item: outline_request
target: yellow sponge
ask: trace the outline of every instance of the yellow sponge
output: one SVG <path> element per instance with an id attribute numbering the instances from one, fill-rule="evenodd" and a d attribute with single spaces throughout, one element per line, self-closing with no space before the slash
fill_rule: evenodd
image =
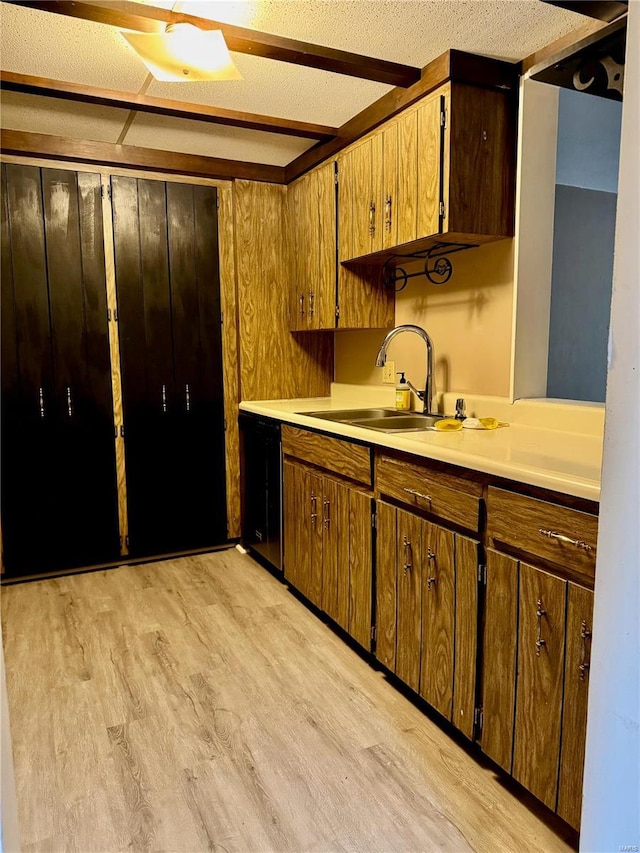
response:
<path id="1" fill-rule="evenodd" d="M 462 429 L 462 421 L 451 418 L 445 418 L 435 422 L 434 425 L 435 429 L 439 431 L 454 431 Z"/>

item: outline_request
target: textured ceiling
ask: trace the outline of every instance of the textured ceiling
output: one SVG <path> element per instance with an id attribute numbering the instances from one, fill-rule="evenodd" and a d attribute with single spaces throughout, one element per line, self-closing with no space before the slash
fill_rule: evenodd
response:
<path id="1" fill-rule="evenodd" d="M 390 90 L 390 86 L 246 55 L 233 54 L 244 79 L 238 82 L 161 84 L 150 79 L 143 65 L 113 27 L 4 3 L 0 4 L 0 57 L 3 70 L 137 93 L 145 90 L 149 95 L 310 122 L 339 126 Z M 180 11 L 421 68 L 450 48 L 516 61 L 583 24 L 586 18 L 537 0 L 261 0 L 257 2 L 186 0 L 178 5 Z M 284 166 L 313 143 L 284 136 L 140 114 L 130 123 L 127 111 L 2 92 L 2 127 L 198 154 Z M 146 1 L 151 5 L 170 7 L 177 4 Z"/>

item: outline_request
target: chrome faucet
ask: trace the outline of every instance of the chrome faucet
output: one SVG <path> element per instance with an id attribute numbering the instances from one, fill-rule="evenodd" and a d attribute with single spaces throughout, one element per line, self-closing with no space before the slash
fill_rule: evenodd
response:
<path id="1" fill-rule="evenodd" d="M 407 383 L 414 392 L 423 403 L 423 413 L 428 414 L 432 414 L 433 390 L 433 344 L 431 338 L 424 329 L 415 325 L 407 324 L 398 326 L 391 330 L 384 339 L 377 355 L 376 362 L 376 367 L 382 367 L 386 364 L 387 350 L 389 345 L 394 338 L 399 334 L 403 332 L 413 332 L 423 339 L 426 345 L 427 350 L 426 383 L 424 392 L 419 391 L 408 379 Z"/>

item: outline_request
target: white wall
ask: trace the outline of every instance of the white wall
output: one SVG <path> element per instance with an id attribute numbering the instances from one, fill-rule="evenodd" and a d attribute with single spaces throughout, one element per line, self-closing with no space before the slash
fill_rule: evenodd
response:
<path id="1" fill-rule="evenodd" d="M 631 0 L 629 12 L 612 304 L 601 505 L 596 576 L 594 625 L 589 700 L 584 797 L 580 849 L 590 853 L 640 849 L 640 442 L 640 266 L 639 253 L 640 129 L 640 0 Z"/>

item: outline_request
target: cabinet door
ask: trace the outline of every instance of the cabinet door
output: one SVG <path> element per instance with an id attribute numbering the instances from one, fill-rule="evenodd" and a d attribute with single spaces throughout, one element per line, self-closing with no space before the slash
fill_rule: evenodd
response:
<path id="1" fill-rule="evenodd" d="M 573 583 L 568 583 L 566 649 L 562 727 L 562 741 L 557 812 L 560 816 L 576 829 L 580 826 L 586 730 L 593 605 L 593 592 Z"/>
<path id="2" fill-rule="evenodd" d="M 372 547 L 371 496 L 350 488 L 349 491 L 349 634 L 362 646 L 369 650 L 371 646 L 372 599 L 372 562 L 373 558 Z"/>
<path id="3" fill-rule="evenodd" d="M 333 480 L 325 478 L 323 484 L 323 499 L 322 503 L 323 521 L 323 538 L 322 553 L 323 561 L 322 592 L 322 609 L 344 629 L 348 630 L 349 596 L 349 492 L 347 487 Z"/>
<path id="4" fill-rule="evenodd" d="M 301 582 L 303 586 L 308 573 L 309 555 L 308 531 L 305 518 L 306 503 L 304 470 L 298 465 L 289 461 L 285 460 L 283 464 L 283 504 L 284 526 L 284 576 L 296 589 L 300 589 Z"/>
<path id="5" fill-rule="evenodd" d="M 339 176 L 339 239 L 340 243 L 339 260 L 347 260 L 367 255 L 382 245 L 383 219 L 380 205 L 381 189 L 382 147 L 381 135 L 377 135 L 358 145 L 341 156 Z"/>
<path id="6" fill-rule="evenodd" d="M 172 417 L 175 444 L 171 451 L 178 497 L 173 496 L 174 530 L 173 545 L 180 550 L 203 548 L 225 541 L 227 534 L 224 417 L 220 291 L 218 254 L 217 197 L 216 188 L 171 182 L 166 184 L 169 273 L 175 390 Z"/>
<path id="7" fill-rule="evenodd" d="M 517 686 L 513 772 L 514 777 L 551 809 L 556 808 L 564 667 L 564 651 L 566 582 L 521 562 L 520 573 Z"/>
<path id="8" fill-rule="evenodd" d="M 304 179 L 300 179 L 291 185 L 287 191 L 287 210 L 289 223 L 288 234 L 289 265 L 290 285 L 289 289 L 290 299 L 290 330 L 299 331 L 307 328 L 307 302 L 305 294 L 305 259 L 303 251 L 303 235 L 304 231 L 303 218 L 304 211 L 302 202 L 304 193 Z"/>
<path id="9" fill-rule="evenodd" d="M 381 132 L 383 153 L 382 206 L 382 249 L 396 246 L 398 242 L 397 236 L 398 228 L 397 218 L 400 211 L 398 195 L 399 164 L 398 159 L 398 122 L 393 122 Z"/>
<path id="10" fill-rule="evenodd" d="M 417 207 L 419 199 L 418 184 L 418 112 L 414 111 L 398 120 L 397 125 L 397 155 L 398 159 L 397 178 L 397 190 L 392 202 L 390 214 L 391 222 L 391 230 L 395 238 L 395 245 L 401 245 L 417 238 Z"/>
<path id="11" fill-rule="evenodd" d="M 420 518 L 408 512 L 397 510 L 397 551 L 398 557 L 396 666 L 395 671 L 399 678 L 417 692 L 419 690 L 421 646 L 422 590 L 421 576 L 424 557 L 422 545 L 422 522 Z"/>
<path id="12" fill-rule="evenodd" d="M 332 330 L 336 325 L 336 291 L 337 281 L 336 258 L 336 191 L 334 163 L 330 162 L 315 171 L 315 214 L 317 222 L 317 237 L 319 250 L 317 279 L 314 288 L 314 321 L 312 328 Z"/>
<path id="13" fill-rule="evenodd" d="M 506 771 L 511 773 L 513 750 L 518 614 L 518 561 L 488 549 L 487 554 L 487 577 L 483 642 L 483 666 L 482 689 L 483 723 L 481 742 L 483 751 Z"/>
<path id="14" fill-rule="evenodd" d="M 440 206 L 443 171 L 446 171 L 448 161 L 442 148 L 442 138 L 441 115 L 443 107 L 441 95 L 433 95 L 420 108 L 417 113 L 418 131 L 417 196 L 417 238 L 439 233 L 441 229 Z"/>
<path id="15" fill-rule="evenodd" d="M 397 576 L 398 557 L 397 546 L 398 540 L 396 524 L 396 509 L 384 502 L 378 500 L 377 507 L 376 572 L 376 625 L 377 629 L 376 656 L 385 667 L 392 671 L 396 671 L 396 627 L 398 574 Z"/>
<path id="16" fill-rule="evenodd" d="M 422 643 L 420 685 L 420 694 L 447 719 L 451 719 L 453 694 L 454 650 L 455 571 L 454 558 L 454 534 L 438 525 L 424 521 L 422 525 Z"/>
<path id="17" fill-rule="evenodd" d="M 474 712 L 476 704 L 476 664 L 478 657 L 478 615 L 479 609 L 478 580 L 479 546 L 478 542 L 456 534 L 455 539 L 455 651 L 453 704 L 452 723 L 470 739 L 474 737 Z"/>

